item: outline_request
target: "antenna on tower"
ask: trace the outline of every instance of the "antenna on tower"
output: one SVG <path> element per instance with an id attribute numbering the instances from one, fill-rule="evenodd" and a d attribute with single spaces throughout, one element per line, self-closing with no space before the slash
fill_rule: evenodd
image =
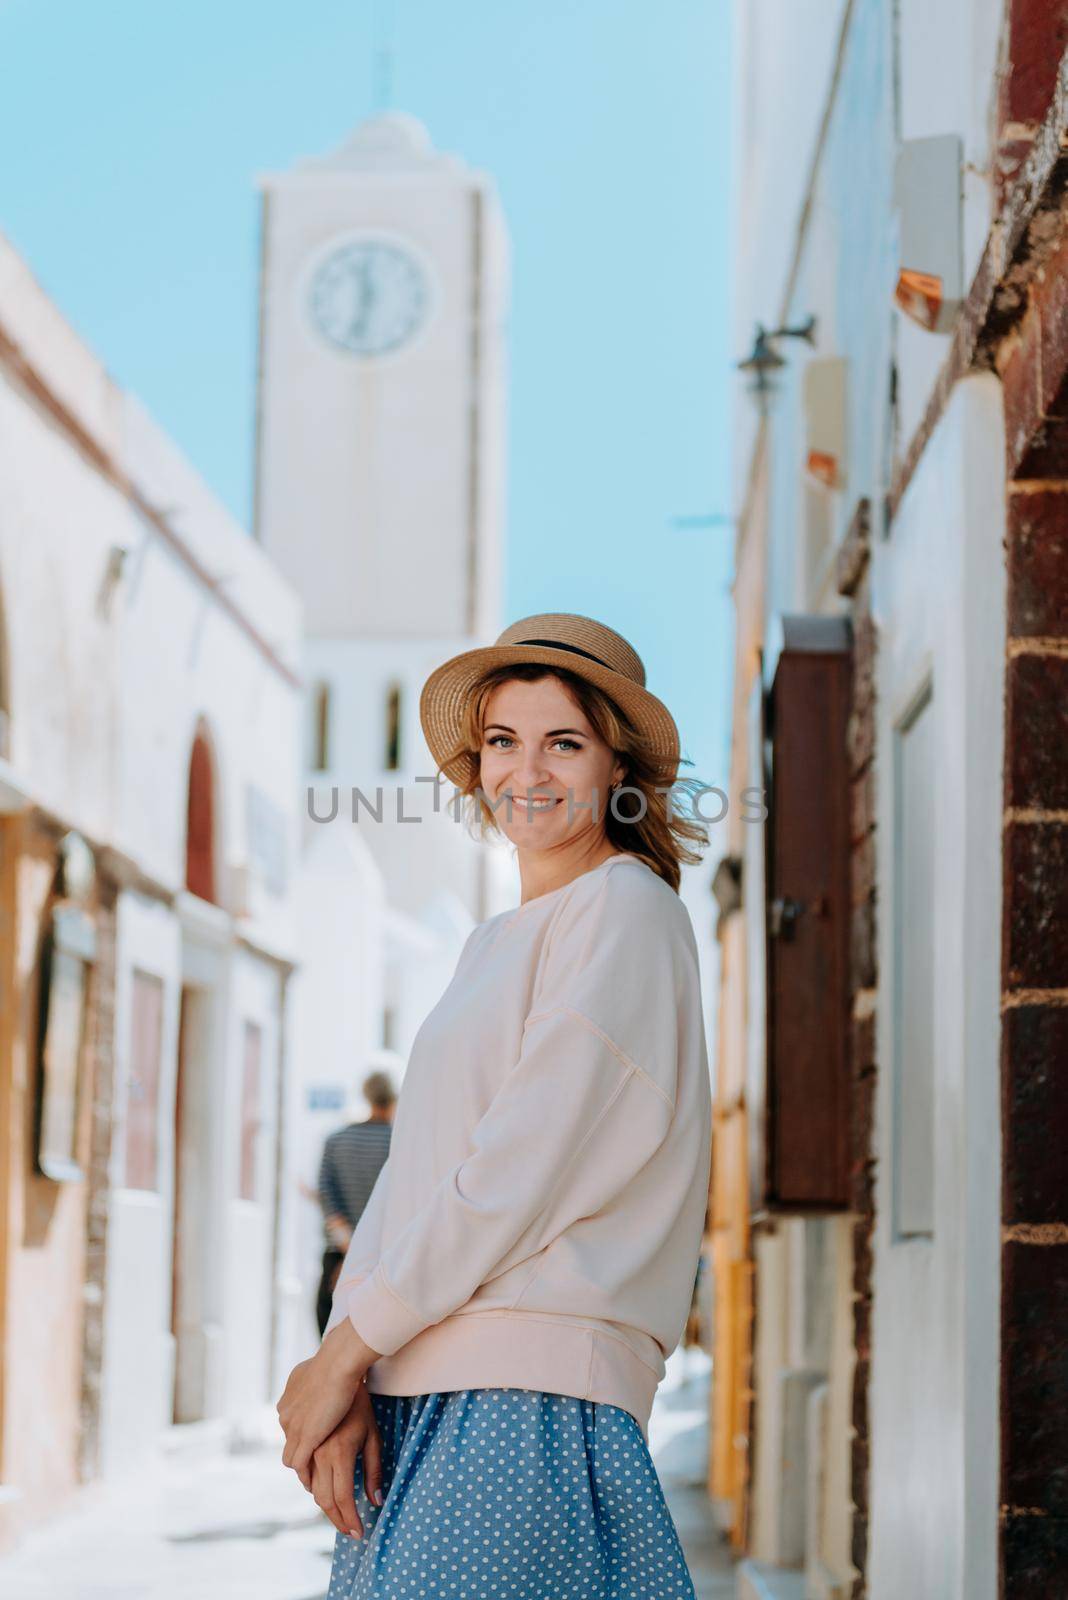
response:
<path id="1" fill-rule="evenodd" d="M 393 100 L 395 56 L 394 48 L 395 0 L 372 0 L 372 99 L 375 112 L 381 112 L 391 108 Z"/>

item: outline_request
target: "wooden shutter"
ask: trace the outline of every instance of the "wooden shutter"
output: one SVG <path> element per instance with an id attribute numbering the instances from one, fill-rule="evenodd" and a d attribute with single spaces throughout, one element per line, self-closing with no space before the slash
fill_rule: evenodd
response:
<path id="1" fill-rule="evenodd" d="M 846 617 L 782 617 L 781 640 L 766 708 L 770 749 L 770 786 L 767 829 L 767 1043 L 763 1177 L 763 1203 L 768 1210 L 816 1213 L 844 1209 L 848 1203 L 849 1030 L 849 795 L 847 733 L 852 690 L 851 628 Z"/>

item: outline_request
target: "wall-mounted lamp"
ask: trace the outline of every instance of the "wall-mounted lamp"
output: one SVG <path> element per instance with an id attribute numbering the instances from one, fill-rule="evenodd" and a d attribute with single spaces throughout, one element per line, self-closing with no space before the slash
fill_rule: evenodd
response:
<path id="1" fill-rule="evenodd" d="M 105 617 L 109 614 L 112 603 L 124 575 L 131 552 L 127 547 L 117 544 L 112 544 L 109 549 L 97 596 L 97 608 L 100 615 Z"/>
<path id="2" fill-rule="evenodd" d="M 752 374 L 750 392 L 756 396 L 759 409 L 764 413 L 769 399 L 776 389 L 775 373 L 787 363 L 775 348 L 775 342 L 784 338 L 801 338 L 811 346 L 815 345 L 816 318 L 810 315 L 803 323 L 793 327 L 786 325 L 770 331 L 757 323 L 753 348 L 748 357 L 737 363 L 738 369 Z"/>

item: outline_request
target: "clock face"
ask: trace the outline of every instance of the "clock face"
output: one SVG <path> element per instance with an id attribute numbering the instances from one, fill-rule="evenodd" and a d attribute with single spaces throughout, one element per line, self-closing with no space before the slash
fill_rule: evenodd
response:
<path id="1" fill-rule="evenodd" d="M 430 284 L 425 270 L 417 258 L 400 244 L 377 238 L 354 238 L 335 247 L 315 269 L 308 289 L 308 310 L 313 327 L 331 348 L 355 357 L 376 357 L 397 352 L 412 340 L 426 321 L 430 305 Z"/>

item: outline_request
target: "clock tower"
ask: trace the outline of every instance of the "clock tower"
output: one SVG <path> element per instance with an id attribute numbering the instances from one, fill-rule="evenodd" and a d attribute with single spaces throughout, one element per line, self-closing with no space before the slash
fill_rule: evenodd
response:
<path id="1" fill-rule="evenodd" d="M 268 553 L 303 596 L 307 633 L 314 638 L 450 638 L 483 641 L 499 632 L 502 571 L 503 330 L 507 293 L 506 239 L 494 188 L 489 177 L 436 150 L 416 119 L 390 112 L 362 123 L 337 152 L 262 179 L 260 343 L 257 422 L 255 531 Z"/>

